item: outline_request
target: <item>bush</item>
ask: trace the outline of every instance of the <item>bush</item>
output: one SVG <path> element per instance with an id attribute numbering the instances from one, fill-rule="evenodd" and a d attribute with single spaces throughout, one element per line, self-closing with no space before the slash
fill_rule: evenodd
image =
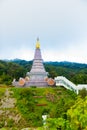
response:
<path id="1" fill-rule="evenodd" d="M 29 86 L 32 88 L 37 88 L 37 86 Z"/>
<path id="2" fill-rule="evenodd" d="M 84 87 L 83 89 L 79 91 L 79 95 L 83 98 L 85 98 L 87 95 L 87 91 Z"/>
<path id="3" fill-rule="evenodd" d="M 7 122 L 7 127 L 13 127 L 14 125 L 14 120 L 12 119 L 8 119 Z"/>
<path id="4" fill-rule="evenodd" d="M 0 128 L 4 127 L 4 121 L 0 121 Z"/>

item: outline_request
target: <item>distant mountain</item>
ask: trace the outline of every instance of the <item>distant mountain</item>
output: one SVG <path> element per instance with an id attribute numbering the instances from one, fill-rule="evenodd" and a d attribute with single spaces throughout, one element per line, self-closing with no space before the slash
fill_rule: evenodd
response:
<path id="1" fill-rule="evenodd" d="M 28 61 L 16 58 L 16 59 L 7 60 L 9 59 L 2 60 L 6 62 L 11 62 L 16 63 L 20 65 L 32 64 L 32 61 Z"/>
<path id="2" fill-rule="evenodd" d="M 45 62 L 45 64 L 47 64 L 55 66 L 60 66 L 64 67 L 77 68 L 86 68 L 87 66 L 87 64 L 79 63 L 66 61 L 56 62 L 58 61 L 53 62 L 52 61 L 48 62 Z"/>
<path id="3" fill-rule="evenodd" d="M 46 65 L 59 66 L 63 67 L 76 68 L 87 68 L 87 64 L 83 63 L 72 62 L 66 61 L 59 61 L 61 62 L 55 61 L 47 61 L 43 63 Z M 24 60 L 16 58 L 17 59 L 14 59 L 10 60 L 6 59 L 3 61 L 16 63 L 20 65 L 32 64 L 33 60 L 29 61 Z"/>

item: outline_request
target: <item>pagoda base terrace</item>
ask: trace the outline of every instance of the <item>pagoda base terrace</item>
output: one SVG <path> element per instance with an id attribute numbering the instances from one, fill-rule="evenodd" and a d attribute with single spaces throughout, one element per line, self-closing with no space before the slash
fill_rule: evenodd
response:
<path id="1" fill-rule="evenodd" d="M 30 80 L 32 81 L 27 81 L 23 84 L 21 84 L 17 81 L 13 82 L 12 85 L 16 87 L 48 87 L 48 85 L 47 81 L 41 80 L 37 81 L 39 80 L 33 81 L 35 80 Z"/>

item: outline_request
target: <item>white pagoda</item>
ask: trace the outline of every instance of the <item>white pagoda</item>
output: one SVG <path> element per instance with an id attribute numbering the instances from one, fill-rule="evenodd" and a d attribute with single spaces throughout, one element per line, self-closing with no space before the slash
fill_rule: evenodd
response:
<path id="1" fill-rule="evenodd" d="M 47 79 L 48 72 L 46 72 L 46 71 L 43 64 L 43 60 L 41 55 L 40 44 L 39 39 L 37 39 L 35 52 L 33 62 L 32 68 L 31 68 L 30 72 L 27 72 L 27 76 L 29 77 L 29 82 L 25 84 L 27 85 L 25 86 L 48 86 L 46 79 Z"/>

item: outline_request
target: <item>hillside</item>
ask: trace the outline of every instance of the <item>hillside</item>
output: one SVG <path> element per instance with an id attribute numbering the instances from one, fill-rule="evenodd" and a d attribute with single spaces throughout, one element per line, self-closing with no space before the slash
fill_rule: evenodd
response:
<path id="1" fill-rule="evenodd" d="M 38 130 L 41 130 L 37 127 L 41 127 L 43 126 L 42 115 L 46 114 L 51 118 L 56 118 L 63 117 L 65 116 L 65 112 L 73 105 L 76 99 L 76 94 L 63 88 L 57 87 L 59 88 L 0 88 L 0 101 L 1 99 L 0 108 L 0 128 L 5 128 L 2 130 L 21 130 L 28 127 L 32 128 L 31 130 L 34 128 Z"/>
<path id="2" fill-rule="evenodd" d="M 48 76 L 53 78 L 57 76 L 62 76 L 60 75 L 64 76 L 73 82 L 73 83 L 78 84 L 87 84 L 87 64 L 83 64 L 70 62 L 44 62 L 44 65 L 46 70 L 49 74 Z M 31 68 L 32 64 L 32 61 L 28 61 L 17 59 L 14 60 L 10 60 L 10 61 L 8 60 L 4 61 L 0 60 L 0 84 L 1 84 L 5 83 L 3 84 L 11 85 L 14 78 L 18 80 L 21 77 L 25 77 L 27 72 L 29 72 Z"/>

